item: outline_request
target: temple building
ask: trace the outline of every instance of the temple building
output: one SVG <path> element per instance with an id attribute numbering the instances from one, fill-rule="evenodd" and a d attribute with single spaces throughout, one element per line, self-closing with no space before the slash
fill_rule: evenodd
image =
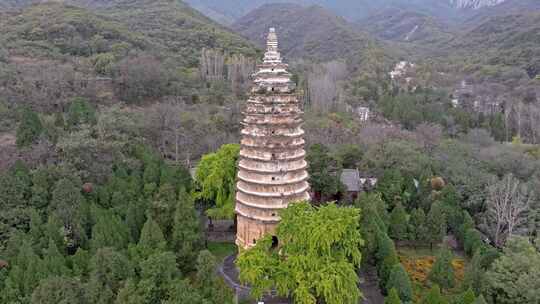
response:
<path id="1" fill-rule="evenodd" d="M 302 122 L 302 113 L 296 92 L 296 85 L 291 79 L 291 74 L 287 71 L 288 65 L 284 63 L 278 50 L 278 42 L 275 29 L 271 27 L 267 41 L 267 48 L 263 63 L 258 66 L 258 71 L 253 75 L 254 81 L 244 112 L 240 157 L 238 172 L 236 200 L 237 226 L 237 235 L 236 242 L 239 247 L 246 249 L 255 245 L 257 240 L 268 234 L 273 234 L 280 219 L 279 211 L 287 207 L 289 203 L 310 199 L 307 168 L 305 156 Z M 278 242 L 276 237 L 273 242 Z"/>

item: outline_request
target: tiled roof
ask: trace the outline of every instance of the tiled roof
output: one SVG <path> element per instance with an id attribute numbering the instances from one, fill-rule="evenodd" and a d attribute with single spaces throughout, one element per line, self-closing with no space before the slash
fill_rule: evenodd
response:
<path id="1" fill-rule="evenodd" d="M 360 190 L 360 178 L 359 171 L 356 169 L 343 169 L 341 176 L 341 181 L 346 187 L 348 192 L 359 192 Z"/>

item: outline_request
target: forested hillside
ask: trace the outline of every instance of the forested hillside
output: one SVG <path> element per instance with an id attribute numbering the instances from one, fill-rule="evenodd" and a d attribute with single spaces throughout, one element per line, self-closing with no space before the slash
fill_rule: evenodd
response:
<path id="1" fill-rule="evenodd" d="M 361 53 L 365 49 L 373 42 L 370 38 L 358 31 L 348 22 L 344 19 L 319 6 L 306 7 L 293 4 L 270 4 L 262 6 L 246 15 L 232 25 L 232 29 L 240 33 L 246 37 L 262 46 L 265 41 L 265 29 L 274 26 L 279 34 L 282 52 L 285 57 L 292 58 L 314 59 L 324 61 L 334 58 L 348 58 L 357 53 Z"/>
<path id="2" fill-rule="evenodd" d="M 432 43 L 452 37 L 452 30 L 448 28 L 448 24 L 441 21 L 428 15 L 413 11 L 392 8 L 379 11 L 367 18 L 361 20 L 358 24 L 361 29 L 367 31 L 377 37 L 384 40 L 407 42 L 416 42 L 426 44 Z"/>
<path id="3" fill-rule="evenodd" d="M 485 64 L 492 65 L 500 65 L 518 67 L 525 69 L 529 74 L 531 78 L 540 73 L 539 49 L 540 41 L 540 13 L 536 12 L 527 13 L 527 11 L 519 14 L 510 14 L 492 17 L 473 27 L 457 35 L 457 37 L 450 41 L 448 52 L 452 51 L 457 56 L 468 56 Z"/>
<path id="4" fill-rule="evenodd" d="M 306 155 L 312 199 L 284 210 L 275 241 L 270 235 L 256 242 L 253 250 L 239 252 L 239 280 L 250 285 L 253 297 L 242 295 L 249 304 L 265 294 L 279 294 L 301 303 L 358 304 L 362 292 L 369 302 L 432 304 L 536 303 L 540 297 L 535 278 L 540 277 L 540 27 L 540 17 L 535 0 L 511 0 L 486 8 L 493 1 L 401 0 L 367 1 L 296 1 L 271 5 L 264 1 L 187 1 L 230 28 L 217 23 L 180 0 L 116 0 L 22 1 L 0 0 L 0 303 L 19 304 L 211 304 L 234 303 L 233 293 L 216 272 L 224 257 L 237 253 L 233 244 L 211 241 L 213 222 L 224 219 L 225 230 L 215 233 L 228 241 L 235 238 L 234 204 L 244 104 L 270 27 L 276 28 L 280 49 L 291 73 L 291 84 L 301 103 Z"/>

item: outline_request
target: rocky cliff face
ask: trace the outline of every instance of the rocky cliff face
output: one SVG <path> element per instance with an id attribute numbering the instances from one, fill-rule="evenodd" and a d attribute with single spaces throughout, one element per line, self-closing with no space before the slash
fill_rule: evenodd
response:
<path id="1" fill-rule="evenodd" d="M 497 5 L 506 1 L 508 0 L 450 0 L 451 4 L 455 6 L 456 8 L 471 9 L 477 9 L 485 7 Z"/>

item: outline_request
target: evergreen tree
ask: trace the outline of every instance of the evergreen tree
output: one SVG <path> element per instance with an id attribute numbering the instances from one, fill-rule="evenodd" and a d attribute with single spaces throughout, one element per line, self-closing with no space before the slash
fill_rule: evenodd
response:
<path id="1" fill-rule="evenodd" d="M 388 295 L 385 299 L 384 304 L 402 304 L 403 302 L 401 301 L 399 296 L 398 293 L 395 288 L 391 288 Z"/>
<path id="2" fill-rule="evenodd" d="M 126 213 L 126 219 L 125 221 L 129 231 L 131 243 L 138 243 L 140 237 L 140 233 L 143 226 L 147 219 L 146 217 L 146 213 L 148 205 L 147 201 L 141 197 L 132 201 L 128 206 Z"/>
<path id="3" fill-rule="evenodd" d="M 391 290 L 393 289 L 397 291 L 400 299 L 404 302 L 408 302 L 412 301 L 413 293 L 411 282 L 409 276 L 406 271 L 404 267 L 399 263 L 394 265 L 391 271 L 389 279 L 386 285 L 386 290 Z"/>
<path id="4" fill-rule="evenodd" d="M 69 106 L 68 111 L 66 115 L 66 122 L 69 128 L 82 124 L 93 125 L 97 124 L 97 118 L 95 109 L 87 100 L 83 98 L 78 97 L 73 100 Z"/>
<path id="5" fill-rule="evenodd" d="M 33 251 L 30 241 L 24 240 L 18 251 L 18 255 L 11 262 L 9 274 L 5 281 L 5 287 L 0 296 L 1 303 L 28 303 L 32 293 L 37 286 L 40 280 L 47 277 L 47 272 L 41 259 Z"/>
<path id="6" fill-rule="evenodd" d="M 179 271 L 176 264 L 176 256 L 171 252 L 161 252 L 152 255 L 146 260 L 142 262 L 140 266 L 141 270 L 141 280 L 138 285 L 138 287 L 144 296 L 148 303 L 160 303 L 161 299 L 166 299 L 168 291 L 175 278 L 180 275 Z"/>
<path id="7" fill-rule="evenodd" d="M 142 229 L 140 238 L 138 244 L 135 246 L 130 246 L 129 252 L 131 257 L 137 262 L 139 263 L 145 260 L 152 255 L 166 250 L 167 243 L 159 226 L 150 216 L 147 220 Z"/>
<path id="8" fill-rule="evenodd" d="M 399 170 L 392 169 L 385 170 L 381 179 L 377 182 L 376 191 L 380 192 L 385 202 L 391 206 L 396 206 L 396 202 L 401 202 L 404 185 L 405 181 Z"/>
<path id="9" fill-rule="evenodd" d="M 380 227 L 385 227 L 380 218 L 378 214 L 374 208 L 368 208 L 366 209 L 362 209 L 360 226 L 362 227 L 361 234 L 362 232 L 362 237 L 365 241 L 365 246 L 362 247 L 362 263 L 373 263 L 374 261 L 377 249 L 377 239 L 379 234 L 384 233 Z"/>
<path id="10" fill-rule="evenodd" d="M 160 228 L 164 235 L 167 240 L 170 240 L 174 221 L 174 212 L 177 202 L 177 197 L 175 189 L 172 185 L 168 184 L 162 184 L 160 188 L 150 206 L 149 212 L 152 218 L 159 224 Z"/>
<path id="11" fill-rule="evenodd" d="M 57 277 L 53 276 L 41 281 L 38 287 L 33 292 L 31 300 L 31 304 L 86 304 L 85 291 L 79 280 L 66 277 Z"/>
<path id="12" fill-rule="evenodd" d="M 448 303 L 445 298 L 441 295 L 441 292 L 439 287 L 436 283 L 422 299 L 421 304 L 446 304 Z"/>
<path id="13" fill-rule="evenodd" d="M 482 283 L 484 280 L 484 270 L 482 267 L 482 256 L 479 250 L 477 250 L 467 267 L 465 271 L 463 285 L 464 289 L 472 289 L 473 293 L 480 294 L 482 290 Z"/>
<path id="14" fill-rule="evenodd" d="M 427 234 L 426 221 L 426 216 L 422 208 L 417 208 L 412 211 L 410 220 L 409 229 L 409 238 L 413 241 L 420 243 L 423 243 L 426 239 Z"/>
<path id="15" fill-rule="evenodd" d="M 446 220 L 443 205 L 439 202 L 433 203 L 429 212 L 427 216 L 426 223 L 427 233 L 427 238 L 432 249 L 433 245 L 441 242 L 446 234 Z"/>
<path id="16" fill-rule="evenodd" d="M 148 184 L 153 184 L 157 186 L 161 182 L 159 181 L 160 175 L 160 165 L 158 161 L 153 161 L 145 165 L 143 176 L 143 181 L 145 185 Z"/>
<path id="17" fill-rule="evenodd" d="M 389 233 L 392 238 L 398 240 L 404 240 L 407 238 L 408 218 L 407 212 L 400 202 L 397 202 L 395 207 L 392 211 L 390 215 L 390 226 Z"/>
<path id="18" fill-rule="evenodd" d="M 17 177 L 14 173 L 10 172 L 3 172 L 0 176 L 0 206 L 1 210 L 8 210 L 16 208 L 20 208 L 26 206 L 27 201 L 25 200 L 27 199 L 26 195 L 30 190 L 27 183 L 22 179 Z M 0 216 L 4 215 L 3 212 Z"/>
<path id="19" fill-rule="evenodd" d="M 50 239 L 48 248 L 45 251 L 43 255 L 43 260 L 46 271 L 48 276 L 56 276 L 60 277 L 69 275 L 69 270 L 66 264 L 65 258 L 58 250 L 54 241 Z"/>
<path id="20" fill-rule="evenodd" d="M 16 145 L 20 148 L 28 146 L 35 142 L 43 132 L 43 127 L 41 122 L 37 113 L 33 111 L 30 108 L 26 107 L 22 111 L 21 116 L 20 123 L 17 129 L 16 134 Z"/>
<path id="21" fill-rule="evenodd" d="M 178 190 L 183 188 L 189 193 L 192 189 L 192 184 L 193 182 L 190 174 L 188 169 L 181 165 L 177 166 L 171 166 L 165 165 L 161 167 L 160 182 L 162 184 L 168 183 L 168 184 L 176 186 Z"/>
<path id="22" fill-rule="evenodd" d="M 207 250 L 202 250 L 198 256 L 196 266 L 197 270 L 196 275 L 196 281 L 202 296 L 208 301 L 216 303 L 232 303 L 232 295 L 229 289 L 223 285 L 215 274 L 215 270 L 217 266 L 214 256 Z"/>
<path id="23" fill-rule="evenodd" d="M 50 195 L 50 190 L 52 186 L 52 178 L 48 169 L 46 168 L 38 168 L 32 175 L 32 182 L 30 204 L 35 208 L 41 210 L 47 207 L 51 198 Z"/>
<path id="24" fill-rule="evenodd" d="M 377 192 L 372 192 L 368 193 L 363 191 L 355 202 L 355 206 L 359 208 L 363 211 L 369 209 L 374 211 L 378 215 L 377 224 L 382 231 L 387 232 L 387 227 L 390 222 L 390 216 L 388 212 L 388 207 L 386 203 L 382 198 L 381 194 Z"/>
<path id="25" fill-rule="evenodd" d="M 64 233 L 65 228 L 61 220 L 54 214 L 49 216 L 48 220 L 44 227 L 44 238 L 47 240 L 53 240 L 57 248 L 65 248 Z"/>
<path id="26" fill-rule="evenodd" d="M 134 276 L 133 268 L 129 260 L 122 254 L 111 248 L 100 248 L 92 258 L 90 262 L 90 274 L 89 281 L 86 287 L 89 301 L 92 304 L 106 304 L 113 303 L 115 297 L 114 296 L 120 288 L 125 280 Z"/>
<path id="27" fill-rule="evenodd" d="M 462 223 L 457 234 L 458 241 L 462 243 L 464 243 L 466 232 L 470 229 L 474 229 L 475 225 L 474 221 L 470 215 L 466 210 L 461 211 L 463 212 L 462 219 L 463 217 Z"/>
<path id="28" fill-rule="evenodd" d="M 382 288 L 384 288 L 389 280 L 390 274 L 394 266 L 400 262 L 398 258 L 394 243 L 387 235 L 383 233 L 379 233 L 377 243 L 378 243 L 377 258 L 377 264 L 379 277 Z"/>
<path id="29" fill-rule="evenodd" d="M 177 256 L 179 265 L 181 269 L 187 271 L 192 269 L 198 252 L 202 246 L 202 242 L 201 227 L 197 213 L 195 209 L 193 200 L 189 194 L 183 189 L 181 189 L 179 195 L 178 202 L 174 217 L 174 223 L 172 235 L 172 245 Z"/>
<path id="30" fill-rule="evenodd" d="M 202 297 L 195 288 L 193 288 L 187 280 L 175 280 L 171 285 L 168 291 L 168 300 L 164 301 L 163 304 L 200 304 L 209 303 L 208 301 L 204 301 Z"/>
<path id="31" fill-rule="evenodd" d="M 453 185 L 449 185 L 445 186 L 441 193 L 440 201 L 443 206 L 446 220 L 448 228 L 455 233 L 458 233 L 460 228 L 464 221 L 464 217 L 463 210 L 459 207 L 460 198 L 459 194 Z"/>
<path id="32" fill-rule="evenodd" d="M 477 250 L 481 250 L 481 252 L 484 248 L 484 242 L 483 242 L 481 233 L 476 229 L 474 228 L 470 228 L 472 229 L 468 229 L 465 233 L 464 242 L 464 249 L 466 253 L 470 256 L 472 256 Z"/>
<path id="33" fill-rule="evenodd" d="M 109 247 L 115 248 L 117 250 L 121 250 L 126 248 L 129 241 L 129 233 L 126 225 L 122 222 L 120 218 L 108 210 L 98 210 L 96 216 L 96 224 L 93 226 L 92 231 L 91 248 L 95 251 L 100 248 Z"/>
<path id="34" fill-rule="evenodd" d="M 429 280 L 437 284 L 443 288 L 448 289 L 453 288 L 455 284 L 454 270 L 452 264 L 452 254 L 448 248 L 442 248 L 437 256 L 436 260 L 428 276 Z"/>
<path id="35" fill-rule="evenodd" d="M 74 227 L 78 225 L 79 219 L 79 208 L 84 199 L 81 193 L 81 187 L 75 184 L 71 179 L 63 178 L 56 183 L 52 194 L 52 199 L 49 207 L 51 212 L 61 220 L 65 227 Z"/>
<path id="36" fill-rule="evenodd" d="M 91 257 L 90 253 L 82 248 L 78 248 L 76 252 L 73 256 L 70 257 L 70 259 L 72 270 L 73 275 L 77 277 L 84 278 L 89 274 L 90 261 Z"/>
<path id="37" fill-rule="evenodd" d="M 330 197 L 338 193 L 342 190 L 342 186 L 340 178 L 342 167 L 338 160 L 331 155 L 329 148 L 321 144 L 313 144 L 308 148 L 306 160 L 309 164 L 308 170 L 309 176 L 309 182 L 312 189 L 320 198 Z"/>
<path id="38" fill-rule="evenodd" d="M 29 210 L 30 222 L 30 228 L 28 233 L 32 239 L 33 245 L 35 252 L 41 252 L 48 245 L 47 241 L 48 239 L 44 237 L 44 225 L 40 214 L 33 208 Z"/>
<path id="39" fill-rule="evenodd" d="M 150 303 L 146 299 L 145 295 L 142 290 L 138 288 L 136 280 L 131 278 L 126 281 L 123 288 L 119 290 L 118 294 L 116 298 L 115 304 L 145 304 Z"/>
<path id="40" fill-rule="evenodd" d="M 456 296 L 454 300 L 453 299 L 452 304 L 474 304 L 474 303 L 476 299 L 474 292 L 473 293 L 472 289 L 468 289 L 468 290 Z"/>

